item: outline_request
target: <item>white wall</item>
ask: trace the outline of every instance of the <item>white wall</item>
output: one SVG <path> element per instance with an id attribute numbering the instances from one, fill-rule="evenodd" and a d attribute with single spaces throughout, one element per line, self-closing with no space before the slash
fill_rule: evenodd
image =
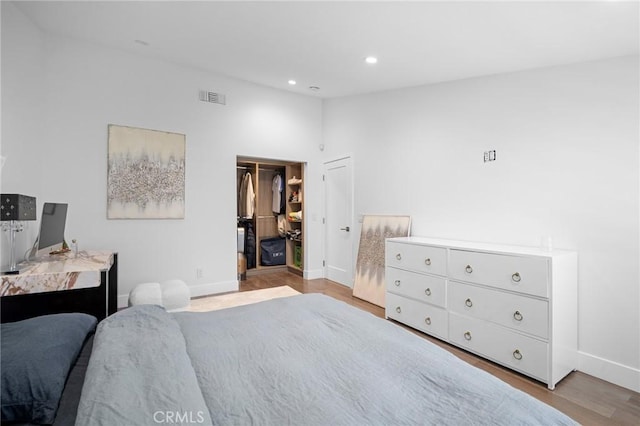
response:
<path id="1" fill-rule="evenodd" d="M 77 238 L 80 249 L 107 249 L 119 252 L 119 290 L 121 304 L 134 283 L 180 277 L 189 283 L 194 295 L 237 289 L 236 248 L 236 155 L 242 155 L 308 162 L 306 189 L 309 209 L 320 207 L 313 194 L 321 192 L 321 167 L 313 157 L 321 139 L 321 100 L 271 89 L 62 37 L 40 35 L 32 27 L 29 40 L 20 39 L 22 15 L 13 5 L 3 3 L 2 50 L 3 123 L 18 115 L 10 133 L 3 131 L 3 155 L 8 154 L 10 167 L 3 171 L 2 191 L 36 195 L 39 208 L 44 201 L 69 202 L 66 239 Z M 186 134 L 186 211 L 184 220 L 106 220 L 107 124 L 117 124 Z M 321 252 L 308 245 L 305 268 L 307 275 L 317 275 L 321 268 Z M 201 88 L 226 94 L 227 106 L 199 102 L 197 95 Z M 4 46 L 5 36 L 15 44 L 14 52 L 26 47 L 25 60 L 18 62 L 6 60 Z M 320 238 L 320 223 L 307 225 L 309 239 Z M 42 64 L 42 73 L 31 73 L 30 63 Z M 23 105 L 37 105 L 40 111 L 25 111 Z M 15 96 L 4 96 L 4 88 L 14 88 Z M 196 280 L 196 268 L 203 269 L 204 277 Z M 30 128 L 33 123 L 41 123 L 40 132 Z M 41 91 L 28 90 L 34 83 Z M 21 145 L 28 135 L 29 145 Z"/>
<path id="2" fill-rule="evenodd" d="M 640 391 L 639 240 L 639 71 L 637 56 L 612 60 L 500 75 L 327 101 L 323 109 L 325 156 L 332 159 L 345 152 L 354 154 L 356 214 L 411 214 L 413 235 L 539 246 L 544 236 L 552 236 L 554 247 L 576 250 L 579 254 L 579 342 L 582 370 Z M 496 149 L 497 162 L 483 163 L 483 151 Z"/>
<path id="3" fill-rule="evenodd" d="M 37 28 L 22 13 L 16 13 L 14 6 L 3 3 L 1 21 L 1 99 L 2 121 L 0 147 L 1 154 L 5 161 L 0 172 L 0 185 L 3 193 L 17 193 L 33 196 L 41 191 L 42 183 L 40 167 L 40 158 L 31 155 L 42 141 L 41 134 L 42 103 L 38 102 L 43 88 L 44 61 L 42 55 L 43 41 Z M 24 222 L 24 231 L 16 235 L 16 252 L 18 260 L 22 258 L 37 236 L 38 231 L 37 222 Z M 10 264 L 10 248 L 8 234 L 3 231 L 0 236 L 2 261 L 2 271 Z"/>

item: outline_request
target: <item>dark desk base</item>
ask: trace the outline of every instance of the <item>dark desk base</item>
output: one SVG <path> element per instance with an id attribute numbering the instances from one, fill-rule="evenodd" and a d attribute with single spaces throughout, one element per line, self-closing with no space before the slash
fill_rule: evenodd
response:
<path id="1" fill-rule="evenodd" d="M 4 323 L 17 321 L 42 315 L 59 313 L 76 312 L 86 313 L 95 316 L 99 321 L 116 312 L 117 308 L 117 283 L 118 255 L 114 252 L 112 265 L 109 271 L 101 271 L 101 283 L 99 287 L 19 295 L 0 297 L 0 322 Z"/>

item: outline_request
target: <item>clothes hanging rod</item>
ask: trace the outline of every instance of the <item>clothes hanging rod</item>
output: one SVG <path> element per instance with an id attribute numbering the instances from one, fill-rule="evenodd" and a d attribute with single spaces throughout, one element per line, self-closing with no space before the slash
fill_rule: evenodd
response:
<path id="1" fill-rule="evenodd" d="M 277 172 L 284 170 L 285 166 L 276 166 L 273 168 L 259 168 L 258 170 L 262 171 Z M 241 166 L 237 166 L 237 169 L 250 170 L 254 170 L 254 168 L 253 167 Z"/>

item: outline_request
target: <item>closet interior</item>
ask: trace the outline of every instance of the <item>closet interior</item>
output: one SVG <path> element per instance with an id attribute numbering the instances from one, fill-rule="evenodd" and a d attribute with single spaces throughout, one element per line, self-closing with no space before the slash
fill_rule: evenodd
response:
<path id="1" fill-rule="evenodd" d="M 257 273 L 286 269 L 302 275 L 303 267 L 303 245 L 304 231 L 303 208 L 303 164 L 276 160 L 237 157 L 237 187 L 238 213 L 237 217 L 238 237 L 238 272 L 242 280 L 242 270 L 246 267 L 246 273 L 250 275 Z"/>

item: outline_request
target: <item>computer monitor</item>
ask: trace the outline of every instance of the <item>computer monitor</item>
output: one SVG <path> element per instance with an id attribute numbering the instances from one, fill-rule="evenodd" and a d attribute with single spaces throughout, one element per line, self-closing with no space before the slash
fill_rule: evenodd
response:
<path id="1" fill-rule="evenodd" d="M 67 212 L 68 205 L 64 203 L 48 203 L 44 203 L 41 217 L 40 230 L 37 242 L 37 255 L 47 254 L 53 251 L 57 251 L 61 250 L 63 246 Z"/>

